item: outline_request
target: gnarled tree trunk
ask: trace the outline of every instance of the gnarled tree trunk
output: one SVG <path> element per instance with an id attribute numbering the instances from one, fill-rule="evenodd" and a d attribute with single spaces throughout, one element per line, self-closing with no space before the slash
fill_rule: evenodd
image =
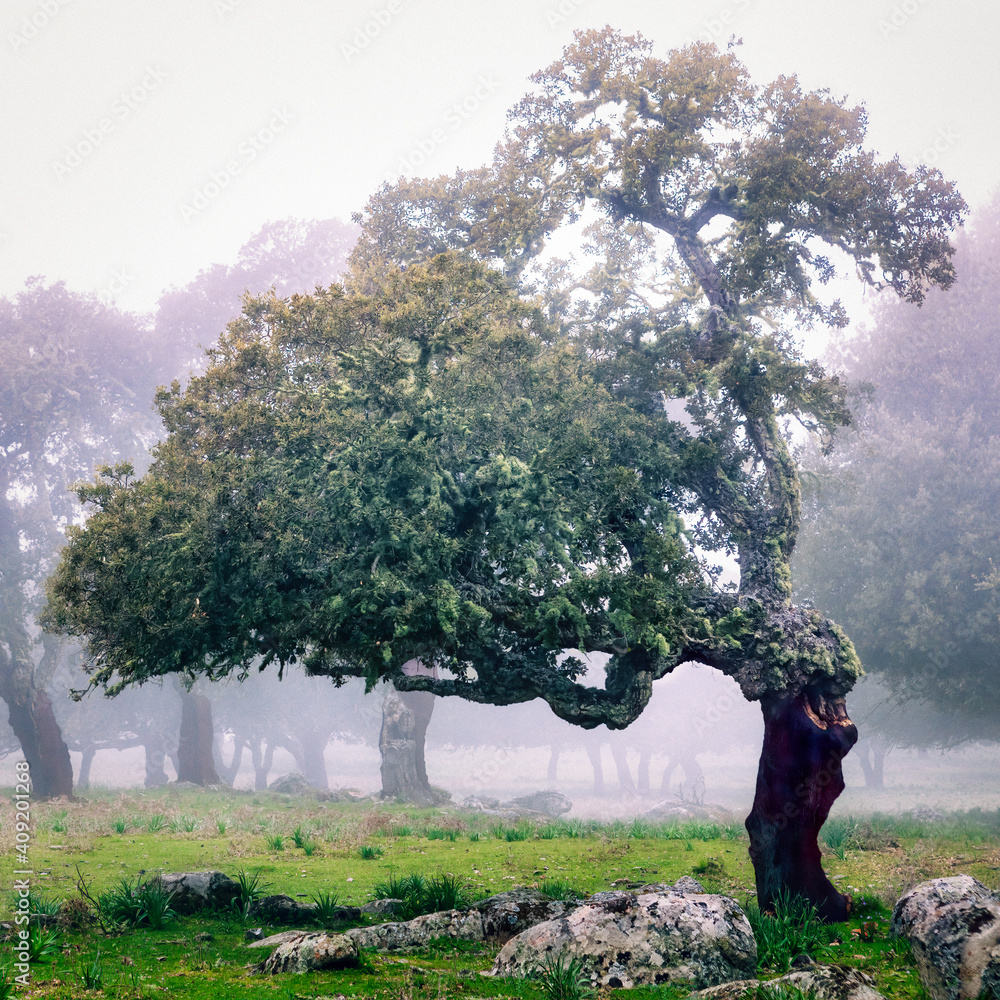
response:
<path id="1" fill-rule="evenodd" d="M 817 837 L 831 807 L 845 786 L 840 763 L 857 739 L 857 730 L 847 715 L 843 696 L 827 696 L 820 688 L 810 688 L 789 697 L 770 696 L 761 700 L 765 729 L 754 803 L 746 824 L 750 837 L 750 856 L 755 868 L 758 906 L 771 911 L 780 893 L 802 895 L 816 906 L 824 920 L 837 921 L 846 919 L 850 909 L 849 898 L 838 891 L 823 871 Z"/>
<path id="2" fill-rule="evenodd" d="M 5 696 L 8 705 L 10 725 L 20 743 L 24 757 L 29 766 L 33 797 L 48 798 L 73 795 L 73 772 L 69 752 L 52 709 L 51 701 L 45 691 L 30 688 L 25 691 L 8 692 Z"/>
<path id="3" fill-rule="evenodd" d="M 427 777 L 424 755 L 424 740 L 433 708 L 433 695 L 423 692 L 392 692 L 387 695 L 383 704 L 383 720 L 379 740 L 381 759 L 382 797 L 422 805 L 437 804 L 438 797 L 430 786 Z"/>

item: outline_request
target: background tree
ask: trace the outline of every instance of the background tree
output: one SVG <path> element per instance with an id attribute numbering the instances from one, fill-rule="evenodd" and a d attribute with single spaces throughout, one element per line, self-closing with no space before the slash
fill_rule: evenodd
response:
<path id="1" fill-rule="evenodd" d="M 72 795 L 72 769 L 47 690 L 62 655 L 55 636 L 41 636 L 33 622 L 46 578 L 56 560 L 64 526 L 80 515 L 69 484 L 93 474 L 95 459 L 145 454 L 156 433 L 148 401 L 155 386 L 175 373 L 174 358 L 140 318 L 106 308 L 94 298 L 69 292 L 62 283 L 47 285 L 33 278 L 13 301 L 0 300 L 0 695 L 7 704 L 11 724 L 29 764 L 36 796 Z"/>
<path id="2" fill-rule="evenodd" d="M 953 720 L 951 728 L 973 738 L 1000 738 L 1000 597 L 996 585 L 1000 543 L 996 514 L 1000 501 L 1000 456 L 995 445 L 1000 431 L 1000 363 L 996 351 L 1000 332 L 1000 198 L 977 214 L 972 228 L 957 239 L 956 284 L 949 293 L 930 292 L 922 308 L 889 301 L 879 304 L 872 326 L 839 344 L 832 360 L 857 387 L 855 427 L 839 435 L 830 457 L 813 456 L 806 524 L 795 565 L 800 593 L 829 608 L 850 632 L 867 668 L 891 693 L 895 702 L 922 703 Z M 931 734 L 941 735 L 940 717 Z"/>
<path id="3" fill-rule="evenodd" d="M 842 310 L 814 293 L 834 272 L 823 243 L 853 258 L 865 279 L 919 302 L 928 286 L 952 281 L 948 233 L 965 206 L 936 172 L 877 161 L 864 147 L 865 114 L 785 77 L 757 88 L 733 54 L 697 44 L 658 60 L 647 41 L 606 31 L 582 33 L 516 110 L 511 138 L 499 148 L 495 176 L 523 179 L 528 225 L 486 226 L 510 199 L 504 190 L 432 222 L 495 272 L 447 256 L 399 271 L 370 255 L 347 296 L 337 287 L 308 297 L 253 302 L 213 353 L 205 377 L 160 398 L 170 433 L 150 476 L 135 482 L 123 466 L 79 494 L 95 510 L 85 532 L 76 532 L 52 588 L 51 624 L 87 637 L 97 682 L 114 687 L 168 671 L 246 672 L 255 660 L 303 663 L 312 674 L 389 676 L 398 687 L 506 704 L 542 697 L 561 718 L 585 726 L 626 727 L 648 703 L 653 680 L 689 659 L 722 669 L 764 710 L 765 734 L 755 803 L 748 825 L 762 906 L 784 888 L 809 897 L 830 919 L 845 916 L 847 903 L 822 873 L 816 835 L 843 783 L 840 761 L 857 736 L 843 702 L 861 667 L 846 635 L 821 613 L 792 604 L 789 562 L 801 519 L 798 474 L 781 426 L 789 416 L 827 433 L 848 419 L 841 385 L 799 354 L 790 329 L 815 319 L 843 322 Z M 505 263 L 527 253 L 554 224 L 549 208 L 570 223 L 578 206 L 605 214 L 601 238 L 618 282 L 556 327 L 516 294 L 523 269 Z M 717 589 L 694 546 L 735 552 L 742 572 L 738 591 Z M 611 654 L 603 689 L 578 683 L 579 661 L 561 657 L 566 649 Z M 400 667 L 411 658 L 440 667 L 440 678 L 404 676 Z M 631 257 L 626 238 L 642 225 L 655 241 Z M 685 421 L 669 419 L 665 399 L 684 400 Z M 654 266 L 652 299 L 637 285 Z"/>

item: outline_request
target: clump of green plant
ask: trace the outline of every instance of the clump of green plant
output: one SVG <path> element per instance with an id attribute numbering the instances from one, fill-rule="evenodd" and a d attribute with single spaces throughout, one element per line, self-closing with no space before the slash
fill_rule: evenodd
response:
<path id="1" fill-rule="evenodd" d="M 542 992 L 546 1000 L 587 1000 L 597 995 L 579 958 L 575 958 L 568 961 L 562 957 L 548 959 L 541 969 L 540 978 Z"/>
<path id="2" fill-rule="evenodd" d="M 336 892 L 320 892 L 312 895 L 311 900 L 316 907 L 314 919 L 322 925 L 328 925 L 336 920 L 339 907 L 339 899 Z"/>
<path id="3" fill-rule="evenodd" d="M 775 911 L 773 915 L 761 911 L 755 902 L 749 902 L 744 909 L 751 924 L 758 945 L 758 966 L 762 969 L 769 969 L 781 973 L 788 971 L 794 958 L 803 954 L 815 959 L 828 949 L 831 931 L 823 923 L 814 904 L 802 897 L 783 892 L 775 898 Z"/>
<path id="4" fill-rule="evenodd" d="M 856 821 L 849 818 L 837 817 L 827 820 L 823 827 L 822 832 L 824 841 L 834 856 L 841 860 L 845 860 L 846 852 L 857 826 Z"/>
<path id="5" fill-rule="evenodd" d="M 86 990 L 101 990 L 103 986 L 103 967 L 101 961 L 101 952 L 98 950 L 89 964 L 84 959 L 78 971 L 78 975 L 83 985 Z"/>
<path id="6" fill-rule="evenodd" d="M 137 878 L 134 883 L 123 875 L 115 886 L 99 895 L 99 907 L 102 914 L 112 923 L 134 927 L 147 926 L 153 929 L 159 929 L 176 917 L 176 913 L 169 905 L 174 893 L 166 891 L 157 880 L 143 882 Z"/>
<path id="7" fill-rule="evenodd" d="M 37 914 L 42 916 L 57 917 L 59 914 L 63 904 L 63 900 L 59 899 L 48 899 L 30 890 L 28 897 L 28 910 L 29 914 Z"/>
<path id="8" fill-rule="evenodd" d="M 127 831 L 128 827 L 128 821 L 123 817 L 118 817 L 113 820 L 111 825 L 114 832 L 121 835 Z"/>
<path id="9" fill-rule="evenodd" d="M 60 931 L 53 929 L 47 929 L 37 923 L 29 925 L 27 942 L 28 946 L 27 953 L 27 961 L 32 964 L 46 962 L 58 955 L 60 950 L 61 940 Z"/>
<path id="10" fill-rule="evenodd" d="M 239 900 L 234 900 L 234 904 L 238 904 L 241 909 L 248 909 L 252 903 L 264 897 L 270 887 L 264 880 L 262 870 L 258 869 L 250 872 L 241 869 L 236 872 L 235 878 L 240 888 L 240 895 Z"/>
<path id="11" fill-rule="evenodd" d="M 454 829 L 446 829 L 438 827 L 428 827 L 425 831 L 425 835 L 428 840 L 447 840 L 452 842 L 457 841 L 458 831 Z"/>
<path id="12" fill-rule="evenodd" d="M 271 850 L 279 852 L 284 850 L 284 837 L 277 834 L 273 834 L 265 836 L 265 845 Z"/>
<path id="13" fill-rule="evenodd" d="M 151 834 L 159 832 L 164 828 L 166 821 L 166 817 L 162 814 L 155 814 L 150 816 L 146 823 L 146 831 Z"/>
<path id="14" fill-rule="evenodd" d="M 443 875 L 428 880 L 422 876 L 414 874 L 406 877 L 390 876 L 388 880 L 376 884 L 373 890 L 377 899 L 399 899 L 403 902 L 401 917 L 408 919 L 414 916 L 467 906 L 472 900 L 471 887 L 454 875 Z"/>
<path id="15" fill-rule="evenodd" d="M 295 847 L 301 849 L 310 836 L 308 832 L 304 830 L 302 826 L 298 825 L 293 831 L 291 835 Z"/>
<path id="16" fill-rule="evenodd" d="M 384 853 L 384 849 L 379 845 L 362 845 L 359 849 L 358 853 L 360 858 L 364 860 L 374 860 L 382 857 Z"/>
<path id="17" fill-rule="evenodd" d="M 553 878 L 543 880 L 539 885 L 539 891 L 544 895 L 555 900 L 571 901 L 579 898 L 579 894 L 573 889 L 568 881 Z"/>
<path id="18" fill-rule="evenodd" d="M 706 860 L 695 865 L 692 869 L 692 874 L 708 883 L 719 883 L 727 873 L 722 861 L 714 857 L 708 857 Z"/>
<path id="19" fill-rule="evenodd" d="M 11 1000 L 15 995 L 15 981 L 10 971 L 6 968 L 0 967 L 0 1000 Z"/>

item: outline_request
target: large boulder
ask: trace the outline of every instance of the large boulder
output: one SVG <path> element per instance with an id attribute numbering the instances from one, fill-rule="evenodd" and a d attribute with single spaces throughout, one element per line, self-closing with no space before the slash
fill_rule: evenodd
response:
<path id="1" fill-rule="evenodd" d="M 870 977 L 856 969 L 837 965 L 816 965 L 808 969 L 793 972 L 778 978 L 767 981 L 766 986 L 775 997 L 785 996 L 784 987 L 793 987 L 814 1000 L 885 1000 L 882 994 L 875 990 Z M 760 995 L 761 980 L 753 979 L 736 981 L 702 990 L 691 996 L 705 1000 L 742 1000 Z"/>
<path id="2" fill-rule="evenodd" d="M 299 973 L 334 970 L 353 967 L 359 964 L 358 946 L 346 935 L 317 933 L 313 934 L 298 934 L 280 944 L 268 958 L 251 968 L 251 974 L 275 974 L 289 972 Z"/>
<path id="3" fill-rule="evenodd" d="M 316 790 L 300 772 L 290 772 L 273 780 L 268 786 L 268 791 L 296 796 L 302 796 L 315 794 Z"/>
<path id="4" fill-rule="evenodd" d="M 151 884 L 157 884 L 164 890 L 173 894 L 169 905 L 179 914 L 189 914 L 204 908 L 215 909 L 229 909 L 233 901 L 240 898 L 241 890 L 239 883 L 221 872 L 215 871 L 182 873 L 162 873 L 151 880 Z"/>
<path id="5" fill-rule="evenodd" d="M 526 977 L 538 973 L 549 961 L 578 959 L 595 984 L 615 988 L 662 984 L 675 980 L 691 980 L 700 988 L 752 976 L 756 969 L 757 950 L 752 928 L 736 901 L 719 895 L 665 891 L 665 885 L 652 892 L 602 892 L 563 916 L 536 925 L 512 938 L 500 952 L 491 971 L 495 975 Z"/>
<path id="6" fill-rule="evenodd" d="M 983 993 L 1000 997 L 1000 895 L 968 875 L 957 875 L 921 883 L 904 895 L 895 906 L 891 925 L 893 933 L 909 939 L 923 985 L 934 1000 L 973 1000 Z"/>

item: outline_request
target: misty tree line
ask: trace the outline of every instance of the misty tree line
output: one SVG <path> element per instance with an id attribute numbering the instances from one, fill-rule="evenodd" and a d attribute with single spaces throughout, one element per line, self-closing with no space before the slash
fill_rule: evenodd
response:
<path id="1" fill-rule="evenodd" d="M 957 284 L 951 237 L 967 206 L 937 170 L 880 160 L 865 147 L 867 114 L 786 77 L 757 85 L 735 55 L 701 43 L 657 57 L 648 41 L 609 30 L 578 32 L 559 60 L 535 75 L 488 167 L 382 187 L 366 205 L 347 283 L 288 299 L 252 298 L 207 356 L 204 372 L 155 396 L 168 432 L 147 475 L 120 461 L 74 491 L 92 513 L 84 530 L 75 528 L 50 583 L 46 627 L 85 638 L 93 683 L 111 691 L 167 674 L 242 677 L 271 663 L 333 678 L 391 679 L 403 692 L 432 692 L 501 705 L 543 698 L 559 717 L 581 726 L 627 727 L 642 715 L 655 681 L 689 660 L 721 670 L 762 708 L 765 730 L 754 805 L 747 822 L 761 906 L 785 891 L 806 895 L 827 919 L 842 919 L 850 903 L 822 873 L 816 836 L 843 784 L 841 761 L 858 737 L 844 702 L 862 667 L 842 621 L 793 597 L 791 558 L 812 513 L 819 528 L 848 527 L 824 541 L 810 587 L 818 596 L 836 566 L 870 573 L 829 600 L 857 624 L 891 690 L 972 707 L 995 630 L 996 568 L 966 565 L 956 549 L 980 556 L 993 539 L 967 520 L 979 507 L 964 505 L 951 531 L 923 530 L 915 552 L 897 535 L 903 585 L 879 579 L 883 525 L 850 514 L 850 496 L 889 507 L 887 494 L 866 493 L 865 460 L 877 448 L 865 437 L 838 466 L 834 444 L 851 419 L 849 391 L 832 369 L 802 357 L 795 333 L 819 321 L 842 329 L 848 317 L 822 289 L 837 272 L 824 246 L 851 257 L 861 279 L 915 307 Z M 140 381 L 140 371 L 103 388 L 103 410 L 80 437 L 57 419 L 48 438 L 24 419 L 8 450 L 16 457 L 6 495 L 26 508 L 41 495 L 49 439 L 69 453 L 127 426 L 124 388 Z M 29 759 L 54 739 L 44 697 L 24 699 L 34 672 L 26 626 L 9 647 L 11 722 Z M 913 433 L 879 443 L 910 475 L 894 523 L 926 513 L 928 489 L 918 481 L 934 449 L 903 455 Z M 550 235 L 580 225 L 590 269 L 543 255 Z M 814 434 L 820 456 L 804 478 L 788 431 L 792 419 Z M 609 656 L 602 688 L 586 684 L 572 650 Z M 6 555 L 24 564 L 45 558 L 35 536 L 9 533 Z M 727 586 L 701 552 L 727 552 L 739 561 L 739 584 Z M 971 379 L 961 365 L 940 377 L 941 399 Z M 972 406 L 962 412 L 968 442 L 988 432 Z M 850 474 L 855 485 L 824 493 L 802 489 Z M 884 617 L 904 618 L 881 662 Z M 967 495 L 978 469 L 954 468 L 956 486 Z M 964 596 L 980 602 L 952 632 Z M 934 543 L 950 553 L 912 568 Z M 917 363 L 936 358 L 929 329 Z M 902 409 L 895 418 L 917 428 L 921 414 Z M 957 414 L 938 405 L 928 429 Z M 77 398 L 53 387 L 65 415 Z M 33 597 L 22 573 L 18 599 Z"/>

